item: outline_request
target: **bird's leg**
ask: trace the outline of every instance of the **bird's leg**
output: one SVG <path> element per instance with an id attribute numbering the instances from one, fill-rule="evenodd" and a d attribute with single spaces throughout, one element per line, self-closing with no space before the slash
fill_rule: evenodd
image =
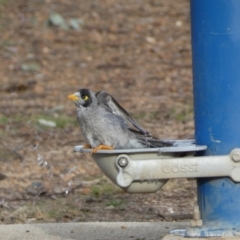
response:
<path id="1" fill-rule="evenodd" d="M 99 145 L 99 146 L 93 149 L 92 148 L 92 153 L 95 153 L 99 150 L 112 150 L 114 149 L 110 146 L 104 145 Z"/>
<path id="2" fill-rule="evenodd" d="M 91 148 L 93 147 L 89 144 L 85 144 L 84 143 L 83 148 Z"/>

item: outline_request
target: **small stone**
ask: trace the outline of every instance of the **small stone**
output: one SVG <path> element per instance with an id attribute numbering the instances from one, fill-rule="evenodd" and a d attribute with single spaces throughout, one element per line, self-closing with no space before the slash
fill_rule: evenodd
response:
<path id="1" fill-rule="evenodd" d="M 38 119 L 38 123 L 41 125 L 43 125 L 49 127 L 56 127 L 57 126 L 55 122 L 48 120 L 42 119 Z"/>
<path id="2" fill-rule="evenodd" d="M 178 20 L 178 22 L 177 20 L 175 24 L 177 27 L 181 27 L 183 25 L 182 21 Z"/>
<path id="3" fill-rule="evenodd" d="M 40 65 L 36 63 L 31 63 L 27 64 L 25 63 L 21 65 L 21 69 L 24 71 L 35 72 L 39 72 L 41 69 Z"/>
<path id="4" fill-rule="evenodd" d="M 146 41 L 149 43 L 154 44 L 152 43 L 156 43 L 156 39 L 153 37 L 146 37 Z"/>
<path id="5" fill-rule="evenodd" d="M 50 26 L 55 26 L 59 27 L 64 30 L 68 30 L 68 26 L 64 18 L 58 13 L 51 13 L 50 17 L 49 18 L 48 22 Z"/>
<path id="6" fill-rule="evenodd" d="M 72 28 L 74 30 L 79 30 L 77 31 L 81 30 L 81 26 L 83 23 L 84 22 L 80 19 L 71 18 L 69 21 L 69 25 L 71 29 Z"/>

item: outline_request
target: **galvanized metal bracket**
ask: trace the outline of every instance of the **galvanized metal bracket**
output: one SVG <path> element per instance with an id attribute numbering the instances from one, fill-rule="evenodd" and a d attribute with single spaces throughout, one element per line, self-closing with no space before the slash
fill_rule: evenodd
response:
<path id="1" fill-rule="evenodd" d="M 117 184 L 121 187 L 126 187 L 130 186 L 132 182 L 137 181 L 155 180 L 177 178 L 191 178 L 214 177 L 224 177 L 229 176 L 234 182 L 240 182 L 240 149 L 235 149 L 228 155 L 221 156 L 181 157 L 167 158 L 159 160 L 159 159 L 138 160 L 136 159 L 133 160 L 129 155 L 125 154 L 121 154 L 116 157 L 115 164 L 118 170 L 118 175 L 117 173 L 116 180 Z"/>
<path id="2" fill-rule="evenodd" d="M 128 177 L 128 168 L 125 168 L 125 158 L 128 162 L 129 159 L 129 164 L 134 160 L 134 165 L 138 165 L 137 161 L 146 161 L 146 164 L 149 165 L 151 159 L 151 166 L 147 169 L 155 168 L 155 163 L 166 159 L 167 158 L 172 158 L 176 157 L 180 155 L 189 156 L 189 155 L 193 156 L 197 152 L 203 152 L 208 147 L 204 146 L 195 145 L 195 139 L 185 139 L 183 140 L 163 140 L 167 143 L 170 143 L 171 147 L 152 148 L 134 149 L 127 149 L 105 150 L 100 150 L 93 154 L 92 155 L 93 159 L 106 176 L 125 191 L 129 193 L 152 193 L 158 191 L 169 179 L 165 179 L 159 180 L 158 175 L 156 179 L 151 179 L 152 176 L 146 171 L 143 178 L 148 180 L 140 180 L 134 181 L 135 177 L 130 175 Z M 87 148 L 83 148 L 83 146 L 75 146 L 73 151 L 84 153 L 91 153 L 92 149 Z M 122 155 L 127 157 L 121 159 Z"/>
<path id="3" fill-rule="evenodd" d="M 173 145 L 169 147 L 142 149 L 128 149 L 106 150 L 100 150 L 91 155 L 99 167 L 107 177 L 124 190 L 130 193 L 148 193 L 158 191 L 170 178 L 192 178 L 215 177 L 229 177 L 236 182 L 240 182 L 240 149 L 235 149 L 228 155 L 218 156 L 195 156 L 198 151 L 202 155 L 204 151 L 208 147 L 196 145 L 194 139 L 188 140 L 167 140 Z M 85 153 L 91 153 L 91 149 L 86 149 L 81 146 L 76 146 L 73 150 Z"/>

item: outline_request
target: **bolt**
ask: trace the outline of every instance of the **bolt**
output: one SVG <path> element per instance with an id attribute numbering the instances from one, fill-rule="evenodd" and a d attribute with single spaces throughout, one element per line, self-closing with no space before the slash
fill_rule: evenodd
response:
<path id="1" fill-rule="evenodd" d="M 202 219 L 200 217 L 200 212 L 199 207 L 200 206 L 196 205 L 194 207 L 193 215 L 193 219 L 196 220 Z"/>
<path id="2" fill-rule="evenodd" d="M 232 154 L 232 159 L 237 162 L 240 161 L 240 152 L 238 151 L 234 152 Z"/>
<path id="3" fill-rule="evenodd" d="M 118 161 L 119 166 L 124 167 L 126 167 L 128 163 L 128 162 L 127 158 L 123 157 L 121 157 Z"/>
<path id="4" fill-rule="evenodd" d="M 192 227 L 198 227 L 202 226 L 202 222 L 203 224 L 201 217 L 200 218 L 200 213 L 199 206 L 197 205 L 194 206 L 193 218 L 190 222 Z"/>

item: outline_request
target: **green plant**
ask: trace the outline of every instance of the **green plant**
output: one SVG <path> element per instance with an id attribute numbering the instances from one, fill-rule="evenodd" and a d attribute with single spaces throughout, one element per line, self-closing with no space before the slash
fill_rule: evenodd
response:
<path id="1" fill-rule="evenodd" d="M 6 116 L 0 116 L 0 124 L 7 124 L 9 120 L 10 119 Z"/>
<path id="2" fill-rule="evenodd" d="M 123 204 L 123 201 L 122 200 L 114 199 L 110 199 L 109 203 L 106 205 L 109 206 L 117 207 Z"/>
<path id="3" fill-rule="evenodd" d="M 117 192 L 118 192 L 118 188 L 110 182 L 108 180 L 104 179 L 97 184 L 91 187 L 91 194 L 95 197 L 100 197 L 104 195 L 112 195 Z"/>

